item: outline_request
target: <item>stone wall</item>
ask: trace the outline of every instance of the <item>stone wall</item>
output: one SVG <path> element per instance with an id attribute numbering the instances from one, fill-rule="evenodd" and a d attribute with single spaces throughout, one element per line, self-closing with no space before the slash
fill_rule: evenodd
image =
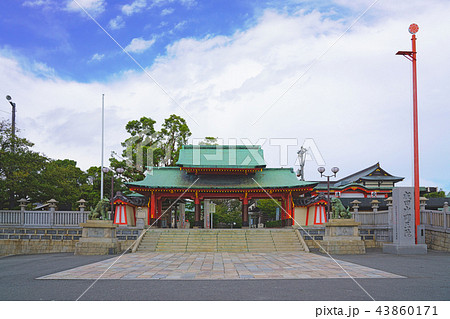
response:
<path id="1" fill-rule="evenodd" d="M 325 226 L 313 226 L 311 227 L 304 227 L 304 230 L 300 229 L 299 230 L 303 237 L 306 243 L 310 249 L 320 249 L 317 243 L 321 243 L 325 234 Z M 366 248 L 382 248 L 383 244 L 389 242 L 384 240 L 377 240 L 379 236 L 377 232 L 383 235 L 385 233 L 378 229 L 367 229 L 369 228 L 362 229 L 360 228 L 359 232 L 364 243 Z"/>
<path id="2" fill-rule="evenodd" d="M 0 256 L 8 255 L 27 254 L 52 253 L 59 253 L 64 252 L 71 253 L 75 252 L 75 246 L 81 237 L 82 230 L 81 227 L 63 228 L 47 228 L 2 226 L 0 229 Z M 120 245 L 120 251 L 123 251 L 132 245 L 139 235 L 141 230 L 125 228 L 117 228 L 116 234 Z"/>
<path id="3" fill-rule="evenodd" d="M 427 245 L 428 249 L 443 251 L 445 251 L 449 252 L 450 250 L 450 233 L 449 233 L 442 231 L 438 231 L 434 230 L 426 229 L 425 234 L 425 242 Z"/>

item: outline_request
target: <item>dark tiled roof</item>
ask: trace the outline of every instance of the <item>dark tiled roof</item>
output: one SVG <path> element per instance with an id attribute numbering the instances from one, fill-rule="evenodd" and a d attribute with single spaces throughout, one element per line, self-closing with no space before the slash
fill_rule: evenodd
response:
<path id="1" fill-rule="evenodd" d="M 146 206 L 148 201 L 148 198 L 140 194 L 134 193 L 127 195 L 122 194 L 121 192 L 117 192 L 113 199 L 113 201 L 120 200 L 126 203 L 137 206 Z"/>
<path id="2" fill-rule="evenodd" d="M 383 181 L 398 182 L 404 179 L 403 177 L 399 177 L 391 175 L 381 168 L 379 163 L 375 164 L 357 172 L 342 178 L 336 181 L 330 181 L 330 187 L 335 188 L 341 187 L 345 187 L 349 184 L 355 183 L 359 183 L 359 181 Z M 322 188 L 327 187 L 327 182 L 320 181 L 317 188 Z"/>
<path id="3" fill-rule="evenodd" d="M 357 200 L 361 202 L 359 205 L 359 210 L 365 211 L 370 210 L 372 210 L 372 206 L 371 201 L 375 199 L 379 201 L 379 206 L 378 210 L 386 210 L 388 209 L 386 199 L 382 198 L 339 198 L 344 206 L 352 208 L 353 204 L 351 204 L 352 201 Z"/>
<path id="4" fill-rule="evenodd" d="M 447 198 L 429 198 L 427 202 L 426 200 L 426 204 L 425 208 L 428 209 L 433 210 L 437 210 L 441 208 L 443 208 L 445 202 L 447 202 L 450 206 L 450 197 L 445 197 Z"/>

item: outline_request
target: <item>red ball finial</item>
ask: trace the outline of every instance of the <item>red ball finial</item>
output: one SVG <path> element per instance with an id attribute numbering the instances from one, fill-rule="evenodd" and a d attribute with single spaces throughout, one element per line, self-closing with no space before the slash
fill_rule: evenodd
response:
<path id="1" fill-rule="evenodd" d="M 410 25 L 408 30 L 410 30 L 408 31 L 412 34 L 416 34 L 418 32 L 419 28 L 417 24 L 414 23 Z"/>

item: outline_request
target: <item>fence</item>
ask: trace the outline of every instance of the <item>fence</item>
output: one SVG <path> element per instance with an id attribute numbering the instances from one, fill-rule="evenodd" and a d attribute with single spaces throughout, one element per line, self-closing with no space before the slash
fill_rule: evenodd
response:
<path id="1" fill-rule="evenodd" d="M 448 205 L 446 202 L 442 211 L 438 210 L 421 210 L 421 225 L 425 225 L 426 229 L 437 230 L 439 231 L 450 232 L 450 227 L 449 229 L 450 221 L 450 214 L 448 209 Z"/>
<path id="2" fill-rule="evenodd" d="M 367 226 L 365 225 L 374 226 L 389 226 L 389 212 L 390 211 L 387 210 L 383 211 L 359 212 L 355 212 L 354 211 L 353 216 L 356 222 L 360 222 L 362 226 Z"/>
<path id="3" fill-rule="evenodd" d="M 90 211 L 56 211 L 52 210 L 48 211 L 26 211 L 22 210 L 20 211 L 4 210 L 0 212 L 0 225 L 7 226 L 76 226 L 87 221 Z"/>

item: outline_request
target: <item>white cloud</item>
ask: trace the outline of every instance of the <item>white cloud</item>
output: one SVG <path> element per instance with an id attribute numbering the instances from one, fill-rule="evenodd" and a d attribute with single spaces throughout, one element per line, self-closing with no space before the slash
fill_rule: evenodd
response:
<path id="1" fill-rule="evenodd" d="M 193 6 L 197 5 L 197 1 L 195 0 L 180 0 L 180 4 L 181 4 L 189 8 L 189 7 L 193 7 Z"/>
<path id="2" fill-rule="evenodd" d="M 67 4 L 66 8 L 68 11 L 72 11 L 84 13 L 84 9 L 85 10 L 89 13 L 94 16 L 97 16 L 104 12 L 106 4 L 105 0 L 77 0 L 76 2 L 72 0 L 69 0 Z"/>
<path id="3" fill-rule="evenodd" d="M 178 23 L 174 26 L 174 30 L 181 30 L 187 23 L 187 21 L 185 20 L 183 21 L 182 21 Z"/>
<path id="4" fill-rule="evenodd" d="M 55 4 L 54 3 L 52 0 L 30 0 L 22 3 L 23 6 L 28 7 L 49 7 Z"/>
<path id="5" fill-rule="evenodd" d="M 116 18 L 110 20 L 109 23 L 109 27 L 114 30 L 120 29 L 124 27 L 125 26 L 125 22 L 121 16 L 117 16 Z"/>
<path id="6" fill-rule="evenodd" d="M 446 53 L 450 48 L 450 43 L 442 40 L 446 38 L 446 13 L 450 11 L 450 3 L 434 1 L 430 4 L 415 0 L 406 4 L 398 2 L 380 2 L 370 10 L 371 18 L 361 20 L 326 53 L 322 56 L 352 21 L 333 20 L 318 12 L 289 15 L 267 11 L 253 27 L 230 36 L 210 36 L 203 39 L 182 39 L 168 46 L 166 56 L 159 57 L 148 71 L 183 108 L 178 107 L 154 82 L 141 72 L 123 72 L 108 83 L 78 83 L 57 78 L 45 79 L 23 69 L 17 60 L 0 52 L 0 87 L 13 96 L 18 106 L 17 122 L 24 135 L 36 144 L 36 149 L 56 158 L 74 158 L 85 168 L 100 163 L 101 94 L 106 93 L 106 155 L 112 150 L 122 153 L 120 144 L 126 137 L 125 124 L 130 120 L 149 115 L 160 124 L 172 113 L 184 116 L 195 137 L 216 136 L 223 138 L 248 138 L 255 142 L 260 138 L 298 138 L 299 146 L 291 148 L 289 163 L 294 164 L 297 150 L 305 138 L 313 138 L 329 168 L 335 166 L 340 167 L 339 178 L 378 162 L 390 173 L 411 179 L 411 120 L 410 61 L 394 55 L 397 50 L 410 50 L 411 42 L 407 27 L 412 22 L 419 23 L 418 44 L 420 161 L 422 182 L 450 191 L 450 172 L 439 168 L 447 167 L 450 149 L 446 140 L 450 110 L 448 106 L 449 85 L 447 80 L 450 63 Z M 268 166 L 280 167 L 278 149 L 267 143 L 263 145 Z M 318 180 L 317 166 L 312 162 L 306 162 L 306 179 Z M 140 50 L 148 45 L 136 44 L 155 41 L 138 38 L 131 42 Z M 267 108 L 268 110 L 255 125 L 251 125 Z"/>
<path id="7" fill-rule="evenodd" d="M 145 0 L 135 0 L 135 1 L 128 5 L 129 4 L 122 6 L 122 13 L 128 16 L 130 16 L 134 14 L 142 11 L 147 5 L 147 1 Z"/>
<path id="8" fill-rule="evenodd" d="M 172 8 L 166 8 L 161 11 L 161 15 L 164 16 L 172 14 L 174 11 L 174 9 Z"/>
<path id="9" fill-rule="evenodd" d="M 105 56 L 104 54 L 95 53 L 92 57 L 91 56 L 90 62 L 97 62 L 102 60 Z"/>
<path id="10" fill-rule="evenodd" d="M 125 50 L 131 53 L 141 53 L 145 51 L 151 47 L 154 43 L 156 39 L 145 40 L 142 38 L 134 38 L 130 43 L 130 44 L 125 47 Z"/>

